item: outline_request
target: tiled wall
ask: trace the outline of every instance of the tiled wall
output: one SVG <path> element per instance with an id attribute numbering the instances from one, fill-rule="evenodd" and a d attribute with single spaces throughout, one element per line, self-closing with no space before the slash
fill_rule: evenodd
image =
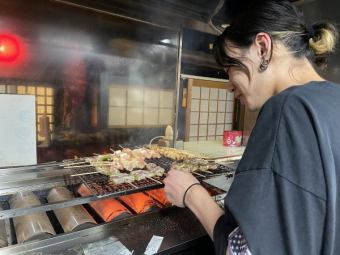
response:
<path id="1" fill-rule="evenodd" d="M 193 86 L 192 91 L 191 103 L 189 141 L 200 140 L 211 140 L 222 139 L 224 130 L 231 130 L 232 128 L 234 97 L 233 93 L 228 92 L 227 89 L 213 88 Z"/>
<path id="2" fill-rule="evenodd" d="M 160 126 L 170 124 L 172 124 L 174 112 L 174 92 L 171 90 L 153 89 L 142 87 L 125 87 L 112 85 L 109 89 L 109 106 L 108 127 L 114 127 L 118 126 L 120 127 L 143 126 Z"/>

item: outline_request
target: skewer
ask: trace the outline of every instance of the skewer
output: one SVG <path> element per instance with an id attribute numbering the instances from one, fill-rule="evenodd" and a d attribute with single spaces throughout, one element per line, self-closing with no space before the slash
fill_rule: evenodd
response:
<path id="1" fill-rule="evenodd" d="M 207 177 L 205 176 L 193 171 L 192 173 L 197 175 L 201 177 Z"/>
<path id="2" fill-rule="evenodd" d="M 73 174 L 69 176 L 71 177 L 81 176 L 93 174 L 97 174 L 100 172 L 95 171 L 97 172 L 89 172 L 87 173 Z"/>
<path id="3" fill-rule="evenodd" d="M 96 163 L 91 166 L 104 166 L 108 165 L 108 166 L 112 165 L 112 163 L 108 163 L 105 162 L 101 163 Z"/>
<path id="4" fill-rule="evenodd" d="M 75 166 L 68 166 L 63 168 L 68 169 L 77 168 L 88 167 L 92 167 L 92 165 L 79 165 L 81 166 L 77 165 L 73 165 Z"/>
<path id="5" fill-rule="evenodd" d="M 200 170 L 198 171 L 205 172 L 211 174 L 213 174 L 213 172 L 206 170 Z"/>
<path id="6" fill-rule="evenodd" d="M 68 166 L 79 165 L 83 164 L 87 164 L 87 162 L 85 161 L 81 162 L 77 162 L 66 164 L 60 164 L 59 166 L 63 167 Z"/>
<path id="7" fill-rule="evenodd" d="M 147 177 L 147 179 L 149 179 L 160 184 L 164 184 L 163 183 L 151 177 Z"/>
<path id="8" fill-rule="evenodd" d="M 126 182 L 132 186 L 132 187 L 137 189 L 138 187 L 130 182 Z"/>

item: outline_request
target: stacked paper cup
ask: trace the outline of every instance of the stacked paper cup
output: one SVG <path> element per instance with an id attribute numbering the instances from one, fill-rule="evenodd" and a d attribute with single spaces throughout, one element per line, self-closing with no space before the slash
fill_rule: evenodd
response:
<path id="1" fill-rule="evenodd" d="M 75 231 L 87 228 L 92 226 L 96 224 L 96 222 L 88 212 L 84 208 L 82 205 L 77 205 L 75 206 L 57 209 L 54 210 L 54 212 L 64 231 L 64 232 L 68 232 Z M 64 187 L 57 187 L 50 190 L 47 198 L 48 202 L 57 202 L 74 199 L 74 197 L 68 189 Z"/>
<path id="2" fill-rule="evenodd" d="M 5 226 L 5 222 L 4 220 L 0 220 L 0 248 L 5 247 L 8 245 L 7 242 L 7 236 Z M 3 210 L 0 204 L 0 211 Z"/>
<path id="3" fill-rule="evenodd" d="M 46 213 L 38 213 L 36 214 L 26 215 L 17 217 L 13 219 L 15 229 L 18 243 L 21 243 L 32 240 L 39 240 L 48 238 L 56 234 L 54 230 Z M 10 207 L 13 209 L 25 208 L 34 206 L 41 205 L 41 203 L 38 198 L 34 193 L 30 192 L 19 192 L 11 197 L 10 201 Z"/>

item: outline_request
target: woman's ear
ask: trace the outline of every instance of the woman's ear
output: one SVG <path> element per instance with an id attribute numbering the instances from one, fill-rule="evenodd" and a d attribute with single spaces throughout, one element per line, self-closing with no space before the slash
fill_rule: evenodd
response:
<path id="1" fill-rule="evenodd" d="M 268 60 L 270 61 L 272 49 L 272 40 L 269 34 L 267 33 L 261 32 L 257 34 L 255 40 L 255 45 L 257 48 L 257 53 L 261 60 L 262 59 Z"/>

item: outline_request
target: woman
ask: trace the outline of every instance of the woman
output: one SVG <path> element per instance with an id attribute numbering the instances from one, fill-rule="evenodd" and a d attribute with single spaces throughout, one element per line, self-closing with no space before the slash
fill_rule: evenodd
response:
<path id="1" fill-rule="evenodd" d="M 235 97 L 251 110 L 261 109 L 257 122 L 236 172 L 234 181 L 225 200 L 225 211 L 222 211 L 205 190 L 191 174 L 174 170 L 170 171 L 165 181 L 165 190 L 169 201 L 180 207 L 188 207 L 198 218 L 214 241 L 217 254 L 233 253 L 246 254 L 338 254 L 340 250 L 340 208 L 339 192 L 340 174 L 340 86 L 324 80 L 315 70 L 311 62 L 321 65 L 326 64 L 326 57 L 334 50 L 337 39 L 337 32 L 333 25 L 326 23 L 316 23 L 310 26 L 305 23 L 301 14 L 287 1 L 259 1 L 232 21 L 215 43 L 215 55 L 218 63 L 224 67 L 234 89 Z"/>

